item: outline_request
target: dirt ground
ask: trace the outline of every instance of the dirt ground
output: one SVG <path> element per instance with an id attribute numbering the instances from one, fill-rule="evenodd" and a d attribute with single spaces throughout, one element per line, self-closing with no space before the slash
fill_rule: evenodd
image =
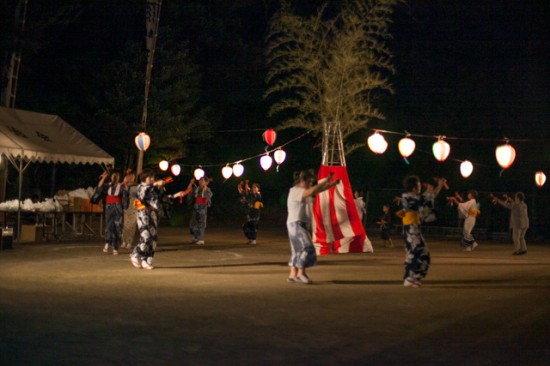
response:
<path id="1" fill-rule="evenodd" d="M 421 289 L 402 287 L 403 247 L 399 237 L 394 238 L 395 248 L 384 248 L 376 236 L 371 234 L 376 253 L 319 256 L 319 264 L 309 271 L 313 285 L 286 283 L 289 246 L 284 228 L 261 228 L 257 246 L 247 245 L 239 229 L 207 228 L 206 246 L 192 245 L 186 229 L 162 227 L 153 271 L 139 270 L 131 266 L 126 249 L 118 256 L 102 253 L 102 241 L 94 240 L 13 245 L 15 249 L 0 251 L 0 365 L 413 365 L 550 365 L 550 244 L 528 244 L 528 255 L 512 256 L 512 244 L 494 241 L 482 242 L 476 252 L 462 252 L 455 240 L 427 238 L 432 254 L 432 265 Z"/>

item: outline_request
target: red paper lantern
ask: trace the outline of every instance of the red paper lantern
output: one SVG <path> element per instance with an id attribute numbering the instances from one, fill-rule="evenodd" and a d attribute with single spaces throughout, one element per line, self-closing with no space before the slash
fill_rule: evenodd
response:
<path id="1" fill-rule="evenodd" d="M 273 129 L 269 129 L 265 131 L 262 136 L 264 141 L 270 146 L 271 146 L 274 144 L 276 140 L 277 134 Z"/>

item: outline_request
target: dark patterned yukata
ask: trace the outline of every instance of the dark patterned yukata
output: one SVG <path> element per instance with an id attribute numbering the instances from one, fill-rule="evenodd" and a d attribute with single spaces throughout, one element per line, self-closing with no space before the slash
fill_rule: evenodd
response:
<path id="1" fill-rule="evenodd" d="M 161 190 L 151 185 L 148 185 L 142 182 L 137 186 L 137 193 L 138 201 L 136 205 L 137 211 L 137 224 L 139 235 L 139 243 L 135 246 L 131 256 L 145 262 L 151 266 L 156 248 L 158 236 L 157 232 L 158 224 L 158 217 L 157 215 L 160 204 L 160 200 Z"/>
<path id="2" fill-rule="evenodd" d="M 110 183 L 103 186 L 105 194 L 105 215 L 106 219 L 105 234 L 105 242 L 117 252 L 122 239 L 122 234 L 124 223 L 124 208 L 126 207 L 128 199 L 128 192 L 121 183 L 114 184 Z"/>
<path id="3" fill-rule="evenodd" d="M 208 207 L 210 207 L 213 194 L 207 187 L 196 186 L 189 195 L 188 198 L 193 204 L 193 210 L 189 225 L 191 235 L 193 235 L 193 242 L 203 242 L 204 240 L 205 231 L 207 224 L 207 215 Z"/>
<path id="4" fill-rule="evenodd" d="M 430 254 L 421 232 L 420 217 L 420 210 L 428 203 L 423 196 L 408 192 L 402 194 L 401 201 L 401 205 L 404 212 L 403 223 L 403 236 L 405 244 L 405 249 L 406 255 L 404 264 L 405 268 L 404 279 L 413 282 L 418 282 L 427 275 L 430 264 Z"/>

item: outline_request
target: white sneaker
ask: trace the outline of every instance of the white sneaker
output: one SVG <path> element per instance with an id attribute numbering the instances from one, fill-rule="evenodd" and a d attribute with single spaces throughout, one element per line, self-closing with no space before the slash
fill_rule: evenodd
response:
<path id="1" fill-rule="evenodd" d="M 252 245 L 256 245 L 256 240 L 249 240 L 248 244 Z"/>
<path id="2" fill-rule="evenodd" d="M 135 256 L 130 256 L 131 262 L 133 266 L 137 268 L 141 268 L 142 267 L 140 262 L 138 258 Z"/>
<path id="3" fill-rule="evenodd" d="M 296 276 L 296 278 L 299 282 L 300 281 L 305 284 L 310 284 L 312 281 L 305 275 L 298 275 L 300 276 Z"/>
<path id="4" fill-rule="evenodd" d="M 204 245 L 205 244 L 204 240 L 199 240 L 195 242 L 195 244 L 200 245 Z"/>
<path id="5" fill-rule="evenodd" d="M 103 247 L 103 252 L 107 253 L 109 250 L 109 244 L 105 244 L 104 249 Z"/>
<path id="6" fill-rule="evenodd" d="M 154 267 L 146 261 L 142 261 L 141 264 L 141 266 L 143 269 L 150 270 L 154 269 Z"/>
<path id="7" fill-rule="evenodd" d="M 116 250 L 113 250 L 113 255 L 115 255 L 115 256 L 119 254 L 120 253 Z"/>

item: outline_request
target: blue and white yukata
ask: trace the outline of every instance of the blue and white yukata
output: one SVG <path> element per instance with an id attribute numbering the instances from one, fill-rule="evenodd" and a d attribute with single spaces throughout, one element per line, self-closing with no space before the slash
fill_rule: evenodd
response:
<path id="1" fill-rule="evenodd" d="M 211 201 L 213 194 L 209 188 L 197 186 L 192 191 L 187 198 L 193 203 L 193 210 L 189 225 L 190 233 L 193 237 L 193 242 L 203 241 L 207 224 L 207 213 L 208 209 L 211 205 Z"/>
<path id="2" fill-rule="evenodd" d="M 136 208 L 137 224 L 139 235 L 139 242 L 134 248 L 131 256 L 137 258 L 141 261 L 145 261 L 151 266 L 157 245 L 158 234 L 157 230 L 158 226 L 158 210 L 160 206 L 160 202 L 161 190 L 152 185 L 148 185 L 142 182 L 137 187 L 137 196 L 139 201 L 136 202 Z"/>
<path id="3" fill-rule="evenodd" d="M 406 255 L 404 264 L 405 268 L 404 279 L 413 282 L 418 282 L 427 275 L 430 264 L 430 254 L 421 232 L 421 227 L 420 210 L 428 203 L 423 196 L 411 193 L 411 192 L 402 193 L 401 202 L 401 206 L 404 212 L 403 223 L 403 236 L 405 244 L 405 251 Z"/>
<path id="4" fill-rule="evenodd" d="M 287 200 L 287 207 L 288 211 L 287 226 L 291 250 L 291 256 L 288 265 L 299 269 L 311 267 L 317 265 L 317 258 L 315 249 L 313 245 L 311 231 L 311 205 L 312 197 L 303 199 L 304 188 L 294 186 L 290 189 Z"/>
<path id="5" fill-rule="evenodd" d="M 111 182 L 101 187 L 104 189 L 105 201 L 105 218 L 106 222 L 105 227 L 105 242 L 117 252 L 122 241 L 122 235 L 124 223 L 124 210 L 128 204 L 128 193 L 123 184 L 119 183 L 115 184 Z"/>

